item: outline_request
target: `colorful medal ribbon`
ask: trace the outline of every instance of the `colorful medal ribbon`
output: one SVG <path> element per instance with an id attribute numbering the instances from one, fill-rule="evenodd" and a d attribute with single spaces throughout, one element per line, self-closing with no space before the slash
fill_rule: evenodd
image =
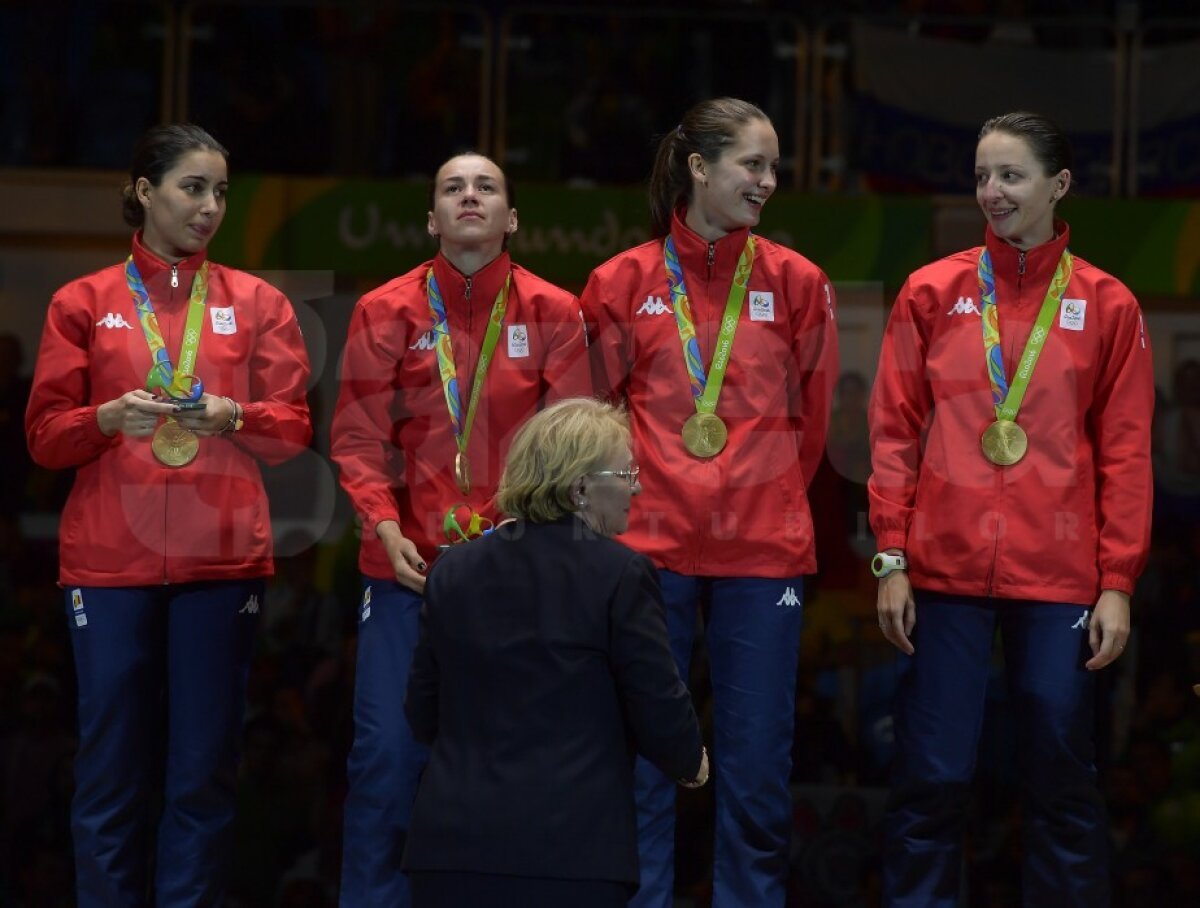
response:
<path id="1" fill-rule="evenodd" d="M 739 258 L 734 275 L 708 375 L 704 373 L 695 327 L 682 269 L 672 237 L 668 235 L 664 243 L 664 259 L 674 312 L 692 392 L 697 412 L 711 414 L 715 412 L 729 361 L 755 255 L 755 238 L 751 233 Z"/>
<path id="2" fill-rule="evenodd" d="M 982 321 L 985 356 L 997 420 L 1015 421 L 1030 380 L 1049 333 L 1055 310 L 1059 307 L 1072 273 L 1073 258 L 1069 250 L 1064 250 L 1049 286 L 1033 329 L 1029 337 L 1010 385 L 1005 375 L 1000 338 L 994 274 L 990 254 L 985 247 L 981 253 L 978 265 L 978 281 L 983 302 Z"/>
<path id="3" fill-rule="evenodd" d="M 455 471 L 460 490 L 465 496 L 470 490 L 469 471 L 466 455 L 471 430 L 487 373 L 501 332 L 511 281 L 510 270 L 492 306 L 474 377 L 464 420 L 448 321 L 445 304 L 432 267 L 427 272 L 427 295 L 432 316 L 438 368 L 451 421 L 457 452 Z"/>
<path id="4" fill-rule="evenodd" d="M 493 529 L 493 522 L 477 512 L 466 503 L 460 502 L 453 505 L 447 512 L 443 519 L 443 531 L 445 536 L 451 544 L 461 543 L 484 535 Z"/>
<path id="5" fill-rule="evenodd" d="M 146 390 L 156 392 L 159 388 L 165 396 L 179 400 L 198 400 L 203 393 L 203 382 L 193 374 L 200 341 L 208 287 L 208 261 L 204 262 L 197 271 L 192 284 L 184 333 L 178 358 L 178 369 L 171 363 L 153 306 L 132 254 L 126 261 L 125 276 L 145 338 L 153 358 L 153 364 L 147 378 Z"/>

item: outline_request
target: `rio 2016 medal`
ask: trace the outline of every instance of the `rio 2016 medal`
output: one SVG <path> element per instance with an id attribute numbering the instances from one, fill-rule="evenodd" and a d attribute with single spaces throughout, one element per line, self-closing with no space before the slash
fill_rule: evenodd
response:
<path id="1" fill-rule="evenodd" d="M 690 417 L 684 424 L 682 434 L 685 447 L 694 456 L 706 458 L 714 456 L 724 448 L 728 437 L 727 429 L 721 418 L 711 413 L 698 412 Z"/>
<path id="2" fill-rule="evenodd" d="M 175 421 L 167 421 L 155 431 L 152 441 L 152 450 L 156 458 L 165 465 L 172 467 L 182 467 L 194 460 L 199 451 L 199 439 L 193 432 L 180 426 Z"/>
<path id="3" fill-rule="evenodd" d="M 1023 429 L 1015 422 L 1011 420 L 998 419 L 987 428 L 981 437 L 981 446 L 985 457 L 991 462 L 1000 466 L 1007 466 L 1015 464 L 1023 458 L 1028 448 L 1028 438 Z"/>
<path id="4" fill-rule="evenodd" d="M 456 454 L 455 461 L 455 477 L 457 485 L 461 494 L 465 495 L 469 494 L 471 486 L 470 481 L 470 469 L 469 462 L 465 454 L 461 451 Z"/>

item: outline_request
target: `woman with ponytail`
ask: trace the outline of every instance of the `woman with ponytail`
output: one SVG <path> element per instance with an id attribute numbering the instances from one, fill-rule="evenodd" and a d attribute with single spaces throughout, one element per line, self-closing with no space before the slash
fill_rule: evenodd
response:
<path id="1" fill-rule="evenodd" d="M 804 576 L 817 569 L 807 491 L 824 449 L 832 386 L 838 372 L 833 290 L 821 270 L 801 255 L 752 232 L 777 184 L 778 138 L 766 113 L 746 101 L 723 97 L 699 103 L 660 141 L 649 188 L 653 240 L 620 254 L 593 271 L 581 299 L 595 331 L 591 359 L 598 391 L 627 406 L 644 487 L 623 540 L 650 557 L 660 571 L 671 646 L 683 678 L 687 677 L 698 613 L 703 614 L 714 698 L 713 766 L 717 789 L 713 908 L 783 906 L 792 808 L 788 789 Z M 665 908 L 673 901 L 674 783 L 642 760 L 637 769 L 641 887 L 631 905 Z"/>

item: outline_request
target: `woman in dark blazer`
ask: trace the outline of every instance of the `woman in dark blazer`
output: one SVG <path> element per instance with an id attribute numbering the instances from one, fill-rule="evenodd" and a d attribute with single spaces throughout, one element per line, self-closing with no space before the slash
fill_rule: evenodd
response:
<path id="1" fill-rule="evenodd" d="M 448 550 L 430 572 L 405 709 L 415 735 L 433 748 L 419 788 L 404 857 L 416 907 L 568 906 L 624 906 L 639 881 L 632 762 L 638 752 L 685 785 L 703 785 L 709 771 L 695 712 L 670 653 L 656 571 L 649 560 L 608 537 L 625 530 L 632 496 L 640 492 L 625 414 L 595 400 L 572 399 L 546 409 L 522 427 L 511 447 L 496 501 L 501 511 L 514 517 L 483 538 Z"/>

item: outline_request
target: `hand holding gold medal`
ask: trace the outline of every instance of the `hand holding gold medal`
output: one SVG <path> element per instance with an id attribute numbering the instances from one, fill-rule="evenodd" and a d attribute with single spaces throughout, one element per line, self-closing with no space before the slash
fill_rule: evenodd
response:
<path id="1" fill-rule="evenodd" d="M 199 438 L 193 430 L 179 424 L 174 416 L 167 416 L 165 421 L 155 432 L 150 446 L 155 457 L 163 464 L 175 468 L 185 466 L 195 459 L 199 451 Z M 147 379 L 147 390 L 162 389 L 168 396 L 162 403 L 169 403 L 178 408 L 189 404 L 202 411 L 203 383 L 198 377 L 175 371 L 169 381 L 165 381 L 161 364 L 156 362 Z"/>

